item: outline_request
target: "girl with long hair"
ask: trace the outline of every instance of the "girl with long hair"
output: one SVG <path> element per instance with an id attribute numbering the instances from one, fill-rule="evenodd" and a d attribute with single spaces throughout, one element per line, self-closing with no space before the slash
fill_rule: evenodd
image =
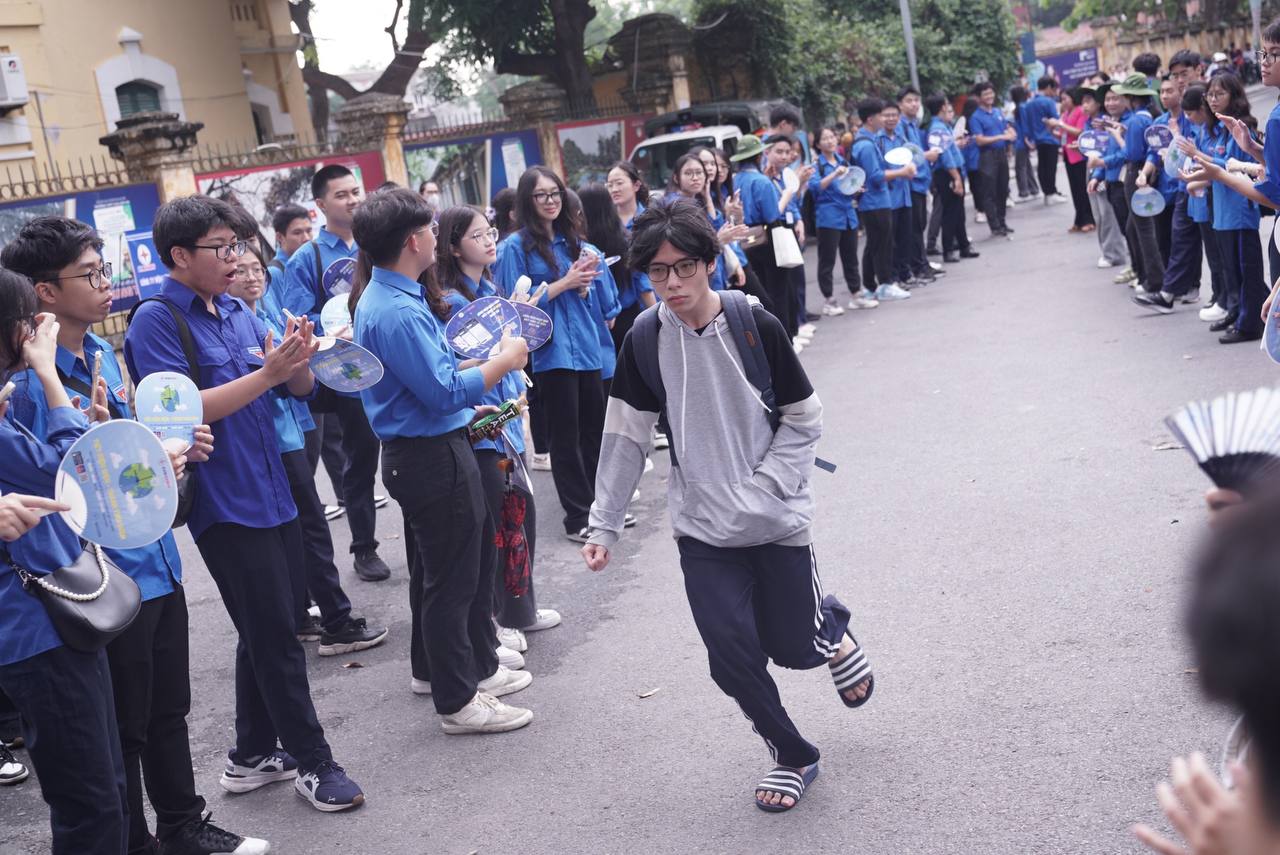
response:
<path id="1" fill-rule="evenodd" d="M 624 339 L 639 312 L 657 302 L 647 274 L 631 269 L 629 258 L 629 234 L 623 227 L 612 201 L 610 191 L 600 184 L 591 184 L 578 193 L 583 210 L 586 238 L 609 258 L 616 258 L 610 269 L 617 287 L 621 310 L 615 319 L 610 331 L 616 350 L 620 350 Z"/>
<path id="2" fill-rule="evenodd" d="M 849 307 L 853 309 L 878 307 L 878 302 L 864 294 L 858 268 L 858 220 L 853 196 L 845 193 L 838 183 L 850 171 L 846 161 L 836 151 L 839 139 L 834 128 L 824 127 L 818 132 L 815 171 L 809 182 L 809 192 L 814 202 L 818 244 L 818 284 L 824 299 L 822 315 L 839 316 L 845 311 L 834 294 L 833 274 L 837 251 L 840 255 L 844 279 L 850 295 Z"/>
<path id="3" fill-rule="evenodd" d="M 618 161 L 610 169 L 606 176 L 606 185 L 620 221 L 626 230 L 630 230 L 632 221 L 649 204 L 650 192 L 636 167 L 628 161 Z"/>
<path id="4" fill-rule="evenodd" d="M 1207 186 L 1197 186 L 1193 192 L 1188 184 L 1187 214 L 1198 226 L 1211 277 L 1211 299 L 1199 313 L 1200 319 L 1211 324 L 1223 321 L 1233 312 L 1239 293 L 1228 294 L 1221 247 L 1213 229 L 1210 193 Z M 1198 144 L 1210 128 L 1218 124 L 1219 120 L 1210 107 L 1203 83 L 1187 87 L 1182 96 L 1182 110 L 1194 127 L 1192 136 L 1177 143 L 1185 154 L 1193 154 Z"/>

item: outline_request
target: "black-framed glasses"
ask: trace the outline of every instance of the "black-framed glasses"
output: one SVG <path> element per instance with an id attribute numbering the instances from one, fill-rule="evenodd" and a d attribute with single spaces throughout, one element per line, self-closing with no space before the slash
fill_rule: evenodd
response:
<path id="1" fill-rule="evenodd" d="M 684 258 L 671 265 L 656 263 L 649 265 L 647 273 L 651 282 L 665 282 L 669 277 L 670 273 L 673 269 L 679 279 L 687 279 L 694 276 L 702 262 L 692 258 Z"/>
<path id="2" fill-rule="evenodd" d="M 553 191 L 540 191 L 532 194 L 532 199 L 536 204 L 543 205 L 548 205 L 560 200 L 562 196 L 562 192 L 558 190 Z"/>
<path id="3" fill-rule="evenodd" d="M 110 287 L 113 269 L 111 262 L 106 262 L 100 267 L 83 274 L 68 276 L 51 277 L 49 281 L 63 281 L 83 278 L 87 279 L 92 290 L 103 290 Z"/>
<path id="4" fill-rule="evenodd" d="M 202 245 L 192 244 L 189 248 L 196 249 L 205 249 L 213 251 L 215 255 L 219 260 L 226 261 L 243 256 L 247 250 L 248 245 L 247 241 L 241 240 L 229 244 L 221 245 Z"/>
<path id="5" fill-rule="evenodd" d="M 1253 52 L 1256 59 L 1259 64 L 1269 66 L 1280 60 L 1280 53 L 1274 53 L 1263 50 L 1258 50 Z"/>
<path id="6" fill-rule="evenodd" d="M 496 243 L 499 236 L 499 230 L 495 228 L 491 228 L 486 230 L 478 230 L 467 236 L 481 246 Z"/>

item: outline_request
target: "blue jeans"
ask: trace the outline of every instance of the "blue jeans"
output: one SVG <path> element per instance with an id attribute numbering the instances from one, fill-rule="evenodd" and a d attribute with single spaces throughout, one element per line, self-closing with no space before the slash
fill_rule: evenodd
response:
<path id="1" fill-rule="evenodd" d="M 0 666 L 0 686 L 22 714 L 27 751 L 39 778 L 42 795 L 50 809 L 53 855 L 122 855 L 127 849 L 127 811 L 126 786 L 109 669 L 105 652 L 82 653 L 63 646 L 12 664 Z"/>

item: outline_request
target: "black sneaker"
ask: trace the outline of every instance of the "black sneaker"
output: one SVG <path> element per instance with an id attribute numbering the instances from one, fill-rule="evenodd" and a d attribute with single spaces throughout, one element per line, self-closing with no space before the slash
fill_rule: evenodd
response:
<path id="1" fill-rule="evenodd" d="M 960 257 L 956 252 L 952 251 L 945 254 L 943 258 L 944 263 L 959 263 Z"/>
<path id="2" fill-rule="evenodd" d="M 1147 292 L 1142 292 L 1136 293 L 1131 297 L 1135 303 L 1146 308 L 1149 308 L 1163 314 L 1171 314 L 1174 310 L 1174 304 L 1172 300 L 1166 298 L 1159 292 Z"/>
<path id="3" fill-rule="evenodd" d="M 970 247 L 960 251 L 960 258 L 965 259 L 971 259 L 980 257 L 980 253 Z"/>
<path id="4" fill-rule="evenodd" d="M 296 635 L 300 642 L 314 642 L 321 640 L 322 628 L 320 619 L 308 613 L 299 625 Z"/>
<path id="5" fill-rule="evenodd" d="M 1211 324 L 1210 329 L 1211 332 L 1222 332 L 1235 327 L 1235 315 L 1231 314 L 1221 320 Z"/>
<path id="6" fill-rule="evenodd" d="M 1232 326 L 1219 339 L 1220 344 L 1230 344 L 1256 341 L 1262 338 L 1263 334 L 1261 330 L 1250 333 L 1246 333 Z"/>
<path id="7" fill-rule="evenodd" d="M 390 568 L 382 560 L 374 549 L 357 553 L 354 560 L 354 568 L 359 578 L 365 581 L 376 582 L 388 579 L 391 574 Z"/>
<path id="8" fill-rule="evenodd" d="M 821 315 L 806 311 L 804 319 L 804 323 L 811 323 L 819 321 L 823 318 Z"/>
<path id="9" fill-rule="evenodd" d="M 928 246 L 926 249 L 926 256 L 936 256 L 941 254 L 937 246 Z"/>
<path id="10" fill-rule="evenodd" d="M 336 633 L 324 632 L 320 635 L 319 656 L 331 656 L 359 651 L 375 647 L 383 643 L 388 635 L 388 629 L 380 627 L 368 628 L 365 618 L 349 618 Z"/>
<path id="11" fill-rule="evenodd" d="M 268 841 L 252 838 L 245 838 L 222 829 L 211 823 L 211 813 L 207 813 L 201 820 L 190 822 L 160 846 L 160 855 L 212 855 L 216 853 L 232 853 L 232 855 L 264 855 L 271 850 Z"/>

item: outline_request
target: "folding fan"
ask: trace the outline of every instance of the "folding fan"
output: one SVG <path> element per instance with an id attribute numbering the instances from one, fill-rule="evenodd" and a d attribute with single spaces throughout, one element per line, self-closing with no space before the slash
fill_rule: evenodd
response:
<path id="1" fill-rule="evenodd" d="M 1280 483 L 1280 389 L 1262 388 L 1258 390 L 1228 394 L 1213 400 L 1189 403 L 1166 419 L 1165 423 L 1193 457 L 1201 468 L 1218 487 L 1247 494 L 1261 487 Z"/>

